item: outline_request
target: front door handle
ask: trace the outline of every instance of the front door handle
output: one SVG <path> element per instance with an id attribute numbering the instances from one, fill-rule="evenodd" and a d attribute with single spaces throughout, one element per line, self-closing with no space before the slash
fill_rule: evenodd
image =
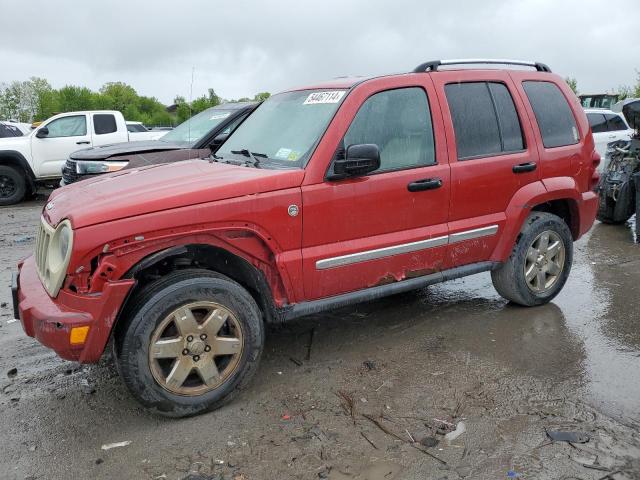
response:
<path id="1" fill-rule="evenodd" d="M 439 178 L 429 178 L 425 179 L 419 180 L 409 183 L 407 187 L 410 192 L 415 192 L 419 191 L 436 189 L 442 187 L 442 180 Z"/>
<path id="2" fill-rule="evenodd" d="M 512 168 L 513 173 L 522 173 L 531 172 L 537 169 L 537 164 L 534 162 L 528 162 L 530 163 L 526 163 L 515 165 Z"/>
<path id="3" fill-rule="evenodd" d="M 84 144 L 90 144 L 90 141 L 79 141 L 75 143 L 79 145 Z"/>

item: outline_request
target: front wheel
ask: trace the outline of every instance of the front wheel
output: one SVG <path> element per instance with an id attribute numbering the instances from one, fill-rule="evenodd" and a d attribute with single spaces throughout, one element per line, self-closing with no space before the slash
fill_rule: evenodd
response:
<path id="1" fill-rule="evenodd" d="M 193 415 L 217 408 L 227 402 L 247 384 L 257 368 L 264 341 L 264 328 L 260 310 L 251 295 L 241 286 L 227 277 L 212 272 L 200 270 L 188 270 L 172 273 L 150 285 L 134 299 L 124 324 L 117 329 L 115 350 L 118 369 L 127 387 L 144 406 L 166 416 L 180 417 Z"/>
<path id="2" fill-rule="evenodd" d="M 568 277 L 572 265 L 573 255 L 573 241 L 571 233 L 565 222 L 557 216 L 546 212 L 532 212 L 526 220 L 508 261 L 492 272 L 492 279 L 494 286 L 500 295 L 513 302 L 525 306 L 541 305 L 550 301 L 561 291 Z"/>
<path id="3" fill-rule="evenodd" d="M 17 167 L 6 165 L 0 165 L 0 206 L 12 205 L 18 203 L 24 199 L 27 187 L 24 173 Z"/>

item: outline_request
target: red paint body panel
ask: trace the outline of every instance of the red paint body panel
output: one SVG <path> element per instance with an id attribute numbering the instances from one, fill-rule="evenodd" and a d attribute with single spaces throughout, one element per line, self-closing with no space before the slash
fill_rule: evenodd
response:
<path id="1" fill-rule="evenodd" d="M 304 169 L 276 170 L 241 167 L 198 160 L 130 170 L 74 184 L 54 192 L 50 199 L 54 206 L 42 214 L 54 226 L 67 217 L 74 228 L 74 245 L 65 285 L 56 298 L 50 298 L 39 281 L 32 256 L 20 265 L 19 308 L 25 331 L 66 358 L 87 362 L 97 361 L 109 337 L 115 319 L 135 281 L 122 277 L 142 260 L 164 249 L 195 244 L 220 248 L 240 257 L 263 273 L 277 307 L 324 298 L 477 262 L 507 260 L 523 223 L 534 206 L 561 199 L 569 205 L 575 239 L 586 232 L 594 221 L 598 200 L 592 189 L 597 161 L 588 122 L 574 95 L 557 75 L 539 72 L 487 70 L 463 70 L 364 78 L 340 79 L 306 88 L 348 89 L 347 93 Z M 434 129 L 436 164 L 334 181 L 324 179 L 336 150 L 361 105 L 376 92 L 403 87 L 420 87 L 427 93 Z M 448 82 L 495 81 L 505 84 L 512 94 L 526 144 L 525 151 L 462 161 L 457 160 L 455 135 L 444 88 Z M 581 141 L 573 146 L 544 149 L 535 117 L 521 84 L 526 80 L 548 80 L 559 86 L 572 107 Z M 436 238 L 445 240 L 426 248 L 319 269 L 317 262 Z M 80 325 L 91 326 L 87 343 L 80 347 L 68 345 L 70 328 Z M 442 188 L 410 193 L 406 184 L 427 178 L 441 178 Z M 447 244 L 452 235 L 485 227 L 495 227 L 489 235 Z M 535 161 L 537 170 L 514 175 L 513 165 Z M 299 214 L 291 216 L 288 211 L 290 205 L 299 206 Z"/>

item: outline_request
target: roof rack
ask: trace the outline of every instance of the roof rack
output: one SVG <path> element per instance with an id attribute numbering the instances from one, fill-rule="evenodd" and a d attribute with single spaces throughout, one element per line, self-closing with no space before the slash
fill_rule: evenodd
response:
<path id="1" fill-rule="evenodd" d="M 435 60 L 426 62 L 419 65 L 412 71 L 415 73 L 420 73 L 430 71 L 437 71 L 439 66 L 458 65 L 485 64 L 516 65 L 534 67 L 537 71 L 546 72 L 551 72 L 550 68 L 545 64 L 538 62 L 518 60 L 500 59 L 451 59 L 447 60 Z"/>

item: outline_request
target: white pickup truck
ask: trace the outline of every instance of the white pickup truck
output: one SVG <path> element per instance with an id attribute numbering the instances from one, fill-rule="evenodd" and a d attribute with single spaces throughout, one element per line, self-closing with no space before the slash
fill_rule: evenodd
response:
<path id="1" fill-rule="evenodd" d="M 25 136 L 5 138 L 0 138 L 0 206 L 18 203 L 27 195 L 35 192 L 37 185 L 46 183 L 57 184 L 62 175 L 61 170 L 70 154 L 80 149 L 123 142 L 148 139 L 144 133 L 138 134 L 129 132 L 123 115 L 118 111 L 81 111 L 62 113 L 51 117 Z"/>

